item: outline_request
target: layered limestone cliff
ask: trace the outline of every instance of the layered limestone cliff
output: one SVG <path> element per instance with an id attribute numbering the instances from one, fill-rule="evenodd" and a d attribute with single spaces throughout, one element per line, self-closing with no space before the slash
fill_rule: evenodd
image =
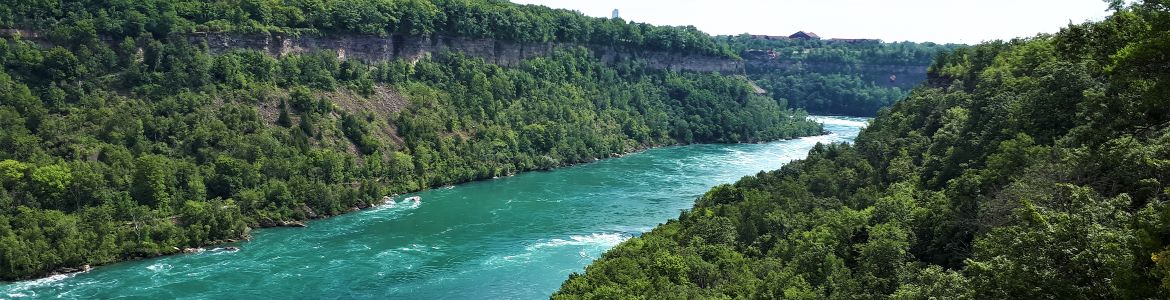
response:
<path id="1" fill-rule="evenodd" d="M 188 37 L 193 42 L 207 44 L 212 51 L 219 52 L 237 49 L 251 49 L 263 51 L 276 56 L 325 50 L 337 52 L 340 58 L 372 61 L 396 59 L 416 60 L 429 54 L 448 51 L 462 53 L 469 56 L 482 58 L 489 62 L 506 66 L 513 66 L 526 59 L 548 55 L 558 49 L 576 47 L 576 44 L 547 43 L 517 43 L 489 39 L 437 36 L 402 36 L 380 37 L 369 36 L 295 37 L 271 35 L 193 34 Z M 654 51 L 644 51 L 603 46 L 589 46 L 605 64 L 633 60 L 637 60 L 652 68 L 704 72 L 717 72 L 730 74 L 743 72 L 743 61 L 710 56 L 677 54 Z"/>
<path id="2" fill-rule="evenodd" d="M 554 50 L 583 46 L 577 44 L 555 43 L 518 43 L 488 39 L 440 36 L 398 36 L 383 37 L 359 35 L 315 36 L 254 35 L 221 33 L 194 33 L 186 36 L 189 41 L 195 43 L 206 43 L 211 51 L 220 53 L 237 49 L 249 49 L 261 51 L 277 56 L 318 51 L 335 51 L 341 59 L 357 59 L 371 61 L 398 59 L 416 60 L 434 53 L 449 51 L 462 53 L 469 56 L 482 58 L 491 63 L 507 66 L 513 66 L 526 59 L 550 55 Z M 584 45 L 593 51 L 604 62 L 610 64 L 627 61 L 637 61 L 651 68 L 680 71 L 717 72 L 727 74 L 743 74 L 744 66 L 741 60 L 721 57 L 642 50 L 608 46 Z M 0 29 L 0 37 L 20 36 L 24 39 L 47 45 L 51 44 L 47 37 L 34 31 L 15 29 Z"/>

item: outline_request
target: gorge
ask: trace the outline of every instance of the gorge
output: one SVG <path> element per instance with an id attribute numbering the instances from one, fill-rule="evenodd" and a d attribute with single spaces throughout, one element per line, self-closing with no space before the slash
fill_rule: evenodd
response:
<path id="1" fill-rule="evenodd" d="M 805 119 L 805 112 L 789 109 L 754 93 L 744 79 L 713 72 L 675 71 L 644 59 L 605 62 L 606 54 L 581 46 L 546 49 L 542 56 L 516 56 L 504 65 L 482 55 L 496 50 L 474 48 L 486 41 L 495 44 L 609 44 L 652 52 L 731 58 L 735 55 L 695 28 L 661 26 L 587 17 L 574 12 L 499 2 L 409 2 L 430 7 L 396 10 L 387 2 L 327 2 L 332 8 L 301 7 L 312 3 L 262 3 L 249 23 L 220 19 L 247 7 L 169 0 L 67 3 L 65 14 L 53 2 L 28 3 L 0 11 L 0 25 L 28 30 L 0 40 L 0 116 L 0 226 L 0 280 L 29 279 L 123 261 L 180 253 L 187 249 L 248 238 L 252 228 L 293 225 L 371 207 L 383 197 L 538 170 L 548 170 L 655 147 L 701 143 L 753 143 L 821 134 L 821 126 Z M 561 20 L 490 28 L 463 18 L 494 22 L 525 18 L 533 14 Z M 264 10 L 316 14 L 309 21 L 272 18 Z M 216 42 L 191 39 L 209 31 L 247 39 Z M 263 47 L 266 43 L 289 36 L 307 39 L 283 48 Z M 444 36 L 459 36 L 469 49 L 442 48 L 459 43 L 436 44 Z M 566 24 L 609 34 L 554 30 Z M 378 22 L 347 23 L 355 12 Z M 356 35 L 385 47 L 351 43 Z M 393 55 L 394 59 L 361 59 L 360 55 Z"/>
<path id="2" fill-rule="evenodd" d="M 816 143 L 850 142 L 867 120 L 858 118 L 816 117 L 832 134 L 760 144 L 716 144 L 660 148 L 595 163 L 437 189 L 418 193 L 422 200 L 416 208 L 404 203 L 308 223 L 308 228 L 259 229 L 251 241 L 237 244 L 239 251 L 228 251 L 218 248 L 199 253 L 122 263 L 97 268 L 89 272 L 0 285 L 0 295 L 11 297 L 115 298 L 120 297 L 166 298 L 194 295 L 211 298 L 268 297 L 275 295 L 296 295 L 307 298 L 363 298 L 379 295 L 421 299 L 448 298 L 544 298 L 551 294 L 568 274 L 578 271 L 611 247 L 675 216 L 711 186 L 764 170 L 777 168 L 790 160 L 802 158 Z"/>
<path id="3" fill-rule="evenodd" d="M 1089 0 L 1110 14 L 1043 33 L 966 45 L 823 38 L 809 30 L 786 36 L 750 34 L 712 36 L 694 26 L 664 26 L 632 21 L 503 0 L 47 0 L 0 4 L 0 282 L 0 298 L 387 298 L 722 299 L 1169 299 L 1170 291 L 1170 97 L 1170 0 Z M 987 32 L 1055 10 L 1034 9 L 1018 20 L 951 21 L 945 17 L 972 12 L 939 5 L 907 11 L 883 1 L 853 17 L 818 0 L 795 14 L 850 27 L 861 17 L 880 17 L 869 26 L 943 16 L 914 30 L 958 26 Z M 703 10 L 703 21 L 741 16 L 734 4 L 689 2 Z M 969 7 L 1001 15 L 1002 7 L 972 1 Z M 773 12 L 761 10 L 769 27 L 778 24 Z M 1034 1 L 1065 9 L 1068 1 Z M 656 13 L 685 9 L 658 5 Z"/>

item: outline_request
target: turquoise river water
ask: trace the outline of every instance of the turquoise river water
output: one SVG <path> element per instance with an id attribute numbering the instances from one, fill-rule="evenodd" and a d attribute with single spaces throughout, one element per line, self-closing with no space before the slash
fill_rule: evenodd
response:
<path id="1" fill-rule="evenodd" d="M 691 207 L 695 199 L 714 185 L 732 182 L 745 175 L 778 168 L 791 160 L 803 158 L 815 143 L 852 141 L 867 120 L 862 118 L 816 117 L 832 134 L 763 144 L 696 145 L 653 149 L 624 157 L 545 172 L 532 172 L 509 177 L 420 192 L 421 202 L 418 206 L 398 204 L 311 222 L 307 228 L 285 228 L 256 230 L 252 241 L 236 244 L 241 250 L 229 252 L 223 249 L 101 266 L 89 272 L 0 285 L 0 298 L 155 299 L 270 299 L 331 298 L 352 299 L 547 299 L 572 272 L 580 272 L 606 250 L 631 237 L 647 231 Z"/>

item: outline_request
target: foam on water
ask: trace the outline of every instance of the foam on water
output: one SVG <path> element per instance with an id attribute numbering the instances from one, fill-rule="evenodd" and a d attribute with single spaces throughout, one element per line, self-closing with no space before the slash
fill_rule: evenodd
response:
<path id="1" fill-rule="evenodd" d="M 562 239 L 552 239 L 527 246 L 525 249 L 529 251 L 536 251 L 548 247 L 577 246 L 598 246 L 606 248 L 610 248 L 630 238 L 630 236 L 620 233 L 595 233 L 588 235 L 576 235 L 570 236 L 568 240 Z"/>
<path id="2" fill-rule="evenodd" d="M 171 265 L 163 263 L 158 263 L 147 266 L 146 268 L 153 272 L 162 272 L 167 271 L 173 268 Z"/>
<path id="3" fill-rule="evenodd" d="M 597 255 L 631 238 L 630 234 L 616 233 L 596 233 L 585 235 L 570 235 L 567 239 L 559 238 L 542 239 L 534 243 L 526 245 L 521 253 L 509 255 L 497 255 L 484 260 L 483 265 L 491 269 L 506 266 L 522 266 L 536 262 L 545 257 L 556 256 L 560 253 L 572 253 L 579 258 L 591 261 Z"/>
<path id="4" fill-rule="evenodd" d="M 416 244 L 412 244 L 408 247 L 402 247 L 397 249 L 397 250 L 405 252 L 425 252 L 428 248 L 433 249 L 439 249 L 436 247 L 427 247 L 422 245 Z"/>
<path id="5" fill-rule="evenodd" d="M 857 120 L 861 118 L 824 117 L 826 116 L 810 116 L 809 119 L 813 120 L 820 123 L 827 125 L 836 125 L 854 127 L 864 127 L 868 125 L 867 121 L 863 121 Z"/>
<path id="6" fill-rule="evenodd" d="M 65 274 L 49 276 L 49 277 L 32 280 L 13 283 L 9 286 L 5 287 L 5 296 L 12 298 L 34 297 L 39 295 L 34 290 L 41 288 L 59 285 L 65 280 L 74 277 L 77 273 Z"/>

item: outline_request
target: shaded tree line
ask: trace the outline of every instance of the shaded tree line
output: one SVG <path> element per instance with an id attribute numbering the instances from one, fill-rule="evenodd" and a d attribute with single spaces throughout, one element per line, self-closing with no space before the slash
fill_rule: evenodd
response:
<path id="1" fill-rule="evenodd" d="M 188 34 L 198 32 L 219 32 L 281 34 L 341 35 L 346 34 L 427 36 L 440 35 L 496 39 L 526 43 L 545 43 L 552 42 L 590 44 L 626 47 L 633 49 L 732 57 L 737 54 L 693 26 L 658 26 L 615 19 L 589 17 L 574 11 L 535 5 L 519 5 L 499 0 L 349 0 L 328 1 L 306 0 L 277 1 L 261 0 L 72 0 L 68 1 L 20 1 L 0 9 L 0 27 L 47 29 L 49 37 L 59 40 L 95 34 L 119 39 L 149 35 L 159 40 L 173 34 Z"/>

